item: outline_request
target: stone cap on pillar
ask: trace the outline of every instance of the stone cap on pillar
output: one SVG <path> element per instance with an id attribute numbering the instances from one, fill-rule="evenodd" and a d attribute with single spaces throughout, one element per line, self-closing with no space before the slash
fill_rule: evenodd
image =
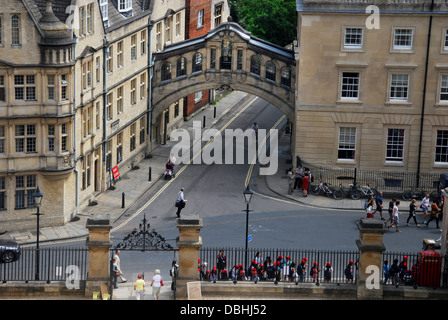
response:
<path id="1" fill-rule="evenodd" d="M 357 224 L 358 228 L 361 232 L 382 233 L 388 232 L 383 221 L 377 219 L 367 218 L 362 218 Z"/>
<path id="2" fill-rule="evenodd" d="M 89 229 L 94 228 L 98 228 L 111 229 L 112 227 L 110 223 L 110 218 L 109 214 L 97 214 L 90 217 L 88 218 L 86 224 L 86 228 Z"/>
<path id="3" fill-rule="evenodd" d="M 184 227 L 197 228 L 201 228 L 203 227 L 203 223 L 201 218 L 196 214 L 190 214 L 188 215 L 183 215 L 179 218 L 177 220 L 177 227 L 180 228 Z"/>

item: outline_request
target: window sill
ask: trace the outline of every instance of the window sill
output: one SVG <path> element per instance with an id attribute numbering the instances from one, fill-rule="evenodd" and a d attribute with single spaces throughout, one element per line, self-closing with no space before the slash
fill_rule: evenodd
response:
<path id="1" fill-rule="evenodd" d="M 348 99 L 341 99 L 336 101 L 336 104 L 351 104 L 356 105 L 356 104 L 360 105 L 364 103 L 363 102 L 362 100 L 352 99 L 354 100 Z"/>
<path id="2" fill-rule="evenodd" d="M 399 100 L 390 100 L 385 102 L 385 105 L 392 105 L 407 106 L 411 106 L 412 104 L 412 102 Z"/>
<path id="3" fill-rule="evenodd" d="M 402 161 L 389 161 L 391 160 L 387 161 L 387 159 L 384 164 L 384 166 L 399 167 L 404 167 L 404 162 Z"/>

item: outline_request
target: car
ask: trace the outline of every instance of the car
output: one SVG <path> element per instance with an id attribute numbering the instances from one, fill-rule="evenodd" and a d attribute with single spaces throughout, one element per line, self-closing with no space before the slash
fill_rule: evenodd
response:
<path id="1" fill-rule="evenodd" d="M 20 256 L 20 245 L 16 242 L 12 240 L 4 239 L 0 239 L 0 261 L 4 263 L 9 263 L 17 260 Z"/>

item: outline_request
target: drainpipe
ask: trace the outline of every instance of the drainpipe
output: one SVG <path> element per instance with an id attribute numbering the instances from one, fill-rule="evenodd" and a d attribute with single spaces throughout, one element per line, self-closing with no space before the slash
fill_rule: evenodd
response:
<path id="1" fill-rule="evenodd" d="M 147 47 L 148 47 L 147 51 L 148 53 L 147 57 L 148 61 L 147 62 L 148 66 L 147 68 L 148 80 L 147 103 L 147 124 L 146 128 L 149 142 L 150 146 L 150 153 L 152 153 L 152 132 L 151 128 L 152 116 L 152 88 L 153 66 L 152 56 L 151 43 L 151 34 L 153 27 L 152 21 L 149 16 L 148 21 L 148 28 L 147 26 L 148 34 L 148 43 Z"/>
<path id="2" fill-rule="evenodd" d="M 74 169 L 76 176 L 76 182 L 75 201 L 76 215 L 80 214 L 79 213 L 79 172 L 77 168 L 77 141 L 76 136 L 77 138 L 76 127 L 77 129 L 76 122 L 77 105 L 76 102 L 76 59 L 77 61 L 76 52 L 76 46 L 78 42 L 78 38 L 75 37 L 74 42 L 74 53 L 75 65 L 73 74 L 74 82 L 73 90 L 74 100 L 74 147 L 75 145 L 74 151 L 74 155 L 75 163 L 74 165 L 75 169 Z"/>
<path id="3" fill-rule="evenodd" d="M 110 49 L 106 36 L 103 39 L 103 141 L 102 145 L 103 153 L 103 160 L 104 168 L 103 173 L 106 168 L 107 156 L 107 55 Z M 105 173 L 105 181 L 107 184 L 107 178 L 109 173 Z"/>
<path id="4" fill-rule="evenodd" d="M 420 121 L 419 147 L 418 153 L 418 157 L 416 183 L 416 187 L 419 188 L 420 184 L 420 178 L 421 156 L 422 148 L 423 128 L 424 122 L 425 102 L 426 98 L 427 76 L 428 68 L 429 54 L 430 44 L 432 25 L 432 20 L 433 16 L 430 15 L 428 32 L 427 41 L 426 53 L 425 64 L 424 83 L 422 99 L 422 105 Z M 432 0 L 430 10 L 432 13 L 434 4 L 434 0 Z"/>

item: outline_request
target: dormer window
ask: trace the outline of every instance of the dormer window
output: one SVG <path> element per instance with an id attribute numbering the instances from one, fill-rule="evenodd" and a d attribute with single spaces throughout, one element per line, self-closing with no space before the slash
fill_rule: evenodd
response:
<path id="1" fill-rule="evenodd" d="M 118 8 L 119 12 L 127 12 L 131 10 L 132 10 L 132 0 L 119 0 L 118 3 Z"/>

